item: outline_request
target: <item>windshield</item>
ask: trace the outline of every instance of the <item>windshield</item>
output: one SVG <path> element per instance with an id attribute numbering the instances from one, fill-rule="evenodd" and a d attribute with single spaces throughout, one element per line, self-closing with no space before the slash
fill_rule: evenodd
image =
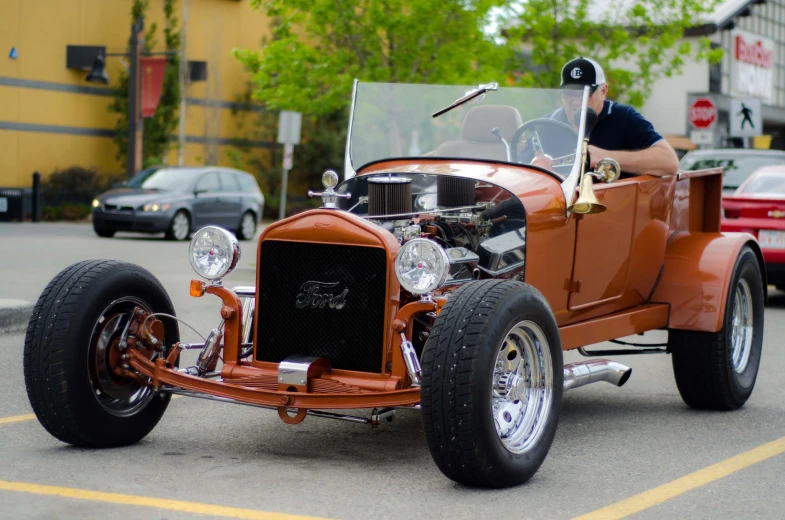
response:
<path id="1" fill-rule="evenodd" d="M 785 163 L 785 158 L 771 155 L 731 154 L 714 153 L 710 156 L 697 156 L 685 155 L 680 166 L 681 170 L 696 170 L 720 167 L 724 168 L 723 181 L 723 188 L 730 189 L 736 189 L 749 177 L 751 173 L 761 167 Z"/>
<path id="2" fill-rule="evenodd" d="M 575 152 L 579 142 L 577 130 L 578 125 L 568 124 L 581 109 L 581 91 L 509 88 L 488 91 L 437 116 L 432 117 L 479 86 L 461 86 L 371 83 L 357 83 L 350 130 L 348 154 L 352 172 L 369 163 L 385 159 L 423 157 L 493 161 L 536 165 L 566 178 L 576 162 Z M 563 107 L 567 102 L 567 113 Z"/>
<path id="3" fill-rule="evenodd" d="M 772 195 L 781 196 L 785 195 L 785 168 L 784 171 L 774 172 L 761 172 L 752 177 L 748 183 L 738 192 L 739 194 L 752 195 L 768 196 Z"/>
<path id="4" fill-rule="evenodd" d="M 189 170 L 167 169 L 162 169 L 156 171 L 142 181 L 139 187 L 143 189 L 150 189 L 166 191 L 187 191 L 195 178 L 194 172 Z"/>
<path id="5" fill-rule="evenodd" d="M 127 187 L 134 188 L 141 188 L 143 182 L 146 179 L 156 171 L 162 167 L 159 166 L 147 168 L 142 170 L 130 179 L 127 183 Z"/>

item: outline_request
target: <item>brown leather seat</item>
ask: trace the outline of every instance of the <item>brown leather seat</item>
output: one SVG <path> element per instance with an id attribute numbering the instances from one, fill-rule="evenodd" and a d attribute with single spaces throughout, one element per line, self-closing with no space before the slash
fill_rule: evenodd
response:
<path id="1" fill-rule="evenodd" d="M 469 110 L 463 122 L 461 133 L 461 139 L 443 142 L 431 155 L 439 157 L 460 158 L 476 158 L 492 160 L 507 161 L 507 155 L 505 145 L 491 132 L 494 128 L 498 127 L 501 134 L 509 143 L 514 133 L 522 124 L 520 113 L 515 107 L 503 105 L 487 105 L 485 106 L 476 106 Z"/>

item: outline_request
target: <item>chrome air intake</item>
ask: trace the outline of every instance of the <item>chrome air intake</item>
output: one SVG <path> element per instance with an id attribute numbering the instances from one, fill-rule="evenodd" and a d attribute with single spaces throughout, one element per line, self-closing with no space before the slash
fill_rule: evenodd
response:
<path id="1" fill-rule="evenodd" d="M 412 212 L 412 179 L 398 176 L 385 176 L 374 178 L 368 180 L 368 216 L 377 216 L 403 214 Z"/>
<path id="2" fill-rule="evenodd" d="M 475 181 L 472 179 L 459 178 L 450 176 L 441 175 L 437 177 L 437 205 L 441 207 L 472 206 L 475 202 Z"/>

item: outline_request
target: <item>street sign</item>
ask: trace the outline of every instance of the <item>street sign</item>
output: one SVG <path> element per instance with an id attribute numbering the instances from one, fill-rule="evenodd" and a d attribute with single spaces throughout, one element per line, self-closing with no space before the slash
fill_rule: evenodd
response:
<path id="1" fill-rule="evenodd" d="M 699 97 L 693 100 L 689 107 L 688 116 L 690 124 L 696 129 L 701 130 L 707 130 L 712 128 L 716 122 L 717 118 L 717 108 L 711 98 L 707 97 Z"/>
<path id="2" fill-rule="evenodd" d="M 690 138 L 693 143 L 697 145 L 710 145 L 714 144 L 714 134 L 713 130 L 692 130 L 690 134 Z"/>
<path id="3" fill-rule="evenodd" d="M 750 137 L 762 134 L 762 123 L 761 100 L 758 98 L 732 98 L 730 103 L 729 122 L 729 135 L 732 137 Z"/>
<path id="4" fill-rule="evenodd" d="M 295 145 L 300 143 L 302 114 L 298 112 L 286 111 L 281 111 L 279 115 L 279 122 L 277 142 L 281 144 L 291 144 Z"/>

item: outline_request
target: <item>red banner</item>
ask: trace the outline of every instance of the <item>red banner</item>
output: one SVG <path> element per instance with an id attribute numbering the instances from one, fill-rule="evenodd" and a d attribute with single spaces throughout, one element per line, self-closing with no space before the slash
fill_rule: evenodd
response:
<path id="1" fill-rule="evenodd" d="M 161 94 L 167 61 L 166 57 L 143 57 L 140 59 L 141 65 L 141 110 L 142 118 L 148 118 L 154 116 Z"/>

